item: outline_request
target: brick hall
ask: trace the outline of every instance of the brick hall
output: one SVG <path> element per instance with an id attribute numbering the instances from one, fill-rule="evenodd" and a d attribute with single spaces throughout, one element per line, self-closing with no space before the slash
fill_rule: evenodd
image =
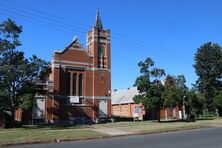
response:
<path id="1" fill-rule="evenodd" d="M 77 38 L 74 38 L 72 42 L 63 50 L 54 52 L 51 63 L 51 71 L 48 78 L 45 82 L 37 81 L 37 85 L 44 87 L 48 93 L 48 95 L 44 95 L 36 94 L 37 107 L 33 108 L 33 119 L 37 121 L 42 121 L 46 123 L 68 123 L 72 124 L 89 122 L 94 123 L 98 123 L 99 121 L 111 118 L 111 71 L 110 48 L 110 30 L 106 29 L 103 29 L 102 23 L 99 12 L 97 12 L 95 24 L 93 28 L 86 34 L 86 49 L 82 46 Z"/>

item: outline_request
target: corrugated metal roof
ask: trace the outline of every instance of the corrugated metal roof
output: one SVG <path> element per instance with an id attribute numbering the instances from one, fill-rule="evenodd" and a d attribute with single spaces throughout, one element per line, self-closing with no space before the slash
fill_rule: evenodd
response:
<path id="1" fill-rule="evenodd" d="M 139 94 L 139 90 L 138 92 L 137 87 L 131 87 L 133 88 L 128 88 L 114 91 L 113 90 L 111 95 L 112 103 L 113 104 L 123 104 L 130 103 L 134 103 L 133 98 L 134 96 Z"/>

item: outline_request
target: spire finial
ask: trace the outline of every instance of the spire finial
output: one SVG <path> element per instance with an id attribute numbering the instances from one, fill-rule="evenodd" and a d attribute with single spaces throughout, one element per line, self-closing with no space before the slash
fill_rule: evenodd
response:
<path id="1" fill-rule="evenodd" d="M 102 24 L 101 17 L 100 16 L 99 9 L 97 9 L 96 18 L 95 27 L 98 29 L 103 29 Z"/>

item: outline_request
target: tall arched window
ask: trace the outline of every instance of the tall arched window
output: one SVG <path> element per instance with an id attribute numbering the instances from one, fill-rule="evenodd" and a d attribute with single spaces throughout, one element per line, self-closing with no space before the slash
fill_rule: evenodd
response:
<path id="1" fill-rule="evenodd" d="M 83 96 L 83 74 L 79 74 L 79 96 Z"/>
<path id="2" fill-rule="evenodd" d="M 70 96 L 70 74 L 71 73 L 67 72 L 66 77 L 66 88 L 67 96 Z"/>
<path id="3" fill-rule="evenodd" d="M 77 96 L 77 83 L 76 85 L 77 81 L 77 74 L 75 72 L 73 75 L 73 96 Z"/>
<path id="4" fill-rule="evenodd" d="M 106 64 L 105 59 L 106 54 L 105 49 L 105 44 L 104 43 L 100 43 L 99 45 L 98 52 L 98 67 L 100 68 L 104 68 L 105 66 L 105 62 Z"/>

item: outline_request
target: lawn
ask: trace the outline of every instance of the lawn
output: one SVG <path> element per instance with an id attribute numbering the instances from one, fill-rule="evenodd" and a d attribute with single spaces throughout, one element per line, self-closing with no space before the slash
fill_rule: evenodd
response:
<path id="1" fill-rule="evenodd" d="M 14 129 L 0 129 L 0 146 L 3 145 L 10 143 L 11 144 L 15 143 L 34 142 L 42 141 L 45 142 L 54 142 L 56 138 L 57 139 L 61 140 L 76 139 L 95 138 L 98 138 L 107 135 L 100 133 L 86 129 L 52 129 L 48 128 L 40 129 L 34 129 L 20 128 L 16 128 Z"/>
<path id="2" fill-rule="evenodd" d="M 97 132 L 93 129 L 100 129 L 109 128 L 109 130 L 116 129 L 114 130 L 127 131 L 135 134 L 146 133 L 154 133 L 171 131 L 202 128 L 217 127 L 222 127 L 222 118 L 216 118 L 213 119 L 196 120 L 196 122 L 183 122 L 167 121 L 163 121 L 159 123 L 155 121 L 133 122 L 121 122 L 102 124 L 97 124 L 90 126 L 74 126 L 66 128 L 64 127 L 47 127 L 43 128 L 31 127 L 22 128 L 4 129 L 0 129 L 0 146 L 7 144 L 31 142 L 54 142 L 55 139 L 66 140 L 83 139 L 88 138 L 100 138 L 105 136 L 109 136 L 109 135 Z"/>
<path id="3" fill-rule="evenodd" d="M 97 128 L 116 128 L 124 131 L 128 131 L 136 133 L 152 133 L 159 132 L 172 131 L 190 129 L 202 128 L 217 127 L 222 127 L 222 120 L 221 118 L 217 118 L 215 119 L 210 119 L 200 120 L 196 120 L 196 122 L 185 122 L 163 121 L 160 123 L 159 123 L 155 121 L 134 122 L 127 122 L 111 123 L 105 124 L 93 125 Z"/>

